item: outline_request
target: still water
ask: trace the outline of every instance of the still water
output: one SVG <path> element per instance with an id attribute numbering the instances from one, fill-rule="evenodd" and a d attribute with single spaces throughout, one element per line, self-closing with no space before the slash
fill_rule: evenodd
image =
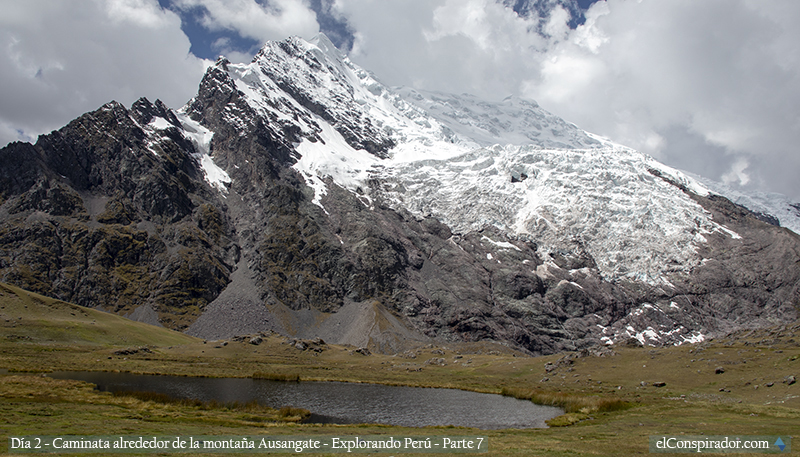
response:
<path id="1" fill-rule="evenodd" d="M 560 408 L 537 405 L 530 402 L 503 396 L 450 389 L 422 388 L 334 382 L 284 382 L 244 378 L 206 378 L 142 375 L 101 372 L 56 372 L 49 375 L 54 378 L 81 380 L 96 384 L 101 391 L 146 391 L 162 393 L 173 397 L 225 402 L 246 402 L 254 400 L 264 405 L 277 408 L 284 406 L 300 407 L 313 411 L 312 422 L 344 424 L 353 423 L 373 423 L 415 427 L 445 425 L 472 427 L 481 429 L 534 428 L 547 427 L 544 421 L 564 413 Z"/>

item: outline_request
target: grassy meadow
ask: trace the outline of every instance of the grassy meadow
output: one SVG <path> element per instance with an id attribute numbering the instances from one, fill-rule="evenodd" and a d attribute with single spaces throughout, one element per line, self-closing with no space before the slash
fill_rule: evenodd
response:
<path id="1" fill-rule="evenodd" d="M 0 455 L 8 452 L 8 435 L 384 435 L 388 436 L 479 435 L 489 436 L 489 456 L 599 456 L 648 454 L 649 435 L 798 435 L 800 431 L 800 384 L 786 382 L 786 376 L 800 376 L 800 323 L 790 323 L 764 330 L 743 332 L 701 344 L 661 348 L 614 347 L 613 352 L 559 354 L 533 358 L 492 343 L 428 345 L 396 355 L 362 354 L 353 347 L 308 342 L 304 351 L 289 344 L 290 340 L 277 334 L 264 335 L 260 344 L 251 344 L 250 339 L 206 341 L 34 294 L 0 283 Z M 216 377 L 250 377 L 284 380 L 328 380 L 433 387 L 448 387 L 508 395 L 565 408 L 566 414 L 550 421 L 549 429 L 489 430 L 447 427 L 408 428 L 378 425 L 322 425 L 301 423 L 306 412 L 287 405 L 275 409 L 253 404 L 224 404 L 182 401 L 145 393 L 118 395 L 97 391 L 92 384 L 47 378 L 42 373 L 64 370 L 87 370 Z"/>

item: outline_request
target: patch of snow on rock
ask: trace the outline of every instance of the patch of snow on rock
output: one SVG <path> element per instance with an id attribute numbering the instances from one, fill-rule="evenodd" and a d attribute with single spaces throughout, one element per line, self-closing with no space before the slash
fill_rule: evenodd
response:
<path id="1" fill-rule="evenodd" d="M 216 165 L 210 155 L 210 145 L 214 133 L 189 117 L 180 111 L 176 114 L 182 125 L 184 130 L 184 136 L 191 140 L 194 144 L 198 152 L 194 156 L 204 173 L 205 180 L 213 187 L 225 194 L 228 190 L 227 185 L 231 184 L 231 178 L 223 169 Z"/>

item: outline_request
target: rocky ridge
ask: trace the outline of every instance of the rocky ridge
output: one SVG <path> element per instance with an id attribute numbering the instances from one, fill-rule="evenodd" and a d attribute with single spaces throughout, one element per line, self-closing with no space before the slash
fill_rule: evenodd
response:
<path id="1" fill-rule="evenodd" d="M 127 109 L 114 101 L 31 144 L 15 142 L 0 150 L 0 279 L 48 295 L 215 339 L 272 330 L 301 339 L 321 339 L 389 353 L 430 339 L 462 341 L 495 340 L 539 355 L 637 339 L 642 344 L 678 344 L 729 331 L 795 321 L 800 303 L 800 237 L 792 231 L 763 222 L 754 213 L 706 190 L 684 175 L 561 121 L 530 102 L 510 100 L 495 106 L 466 97 L 388 89 L 340 54 L 323 36 L 311 44 L 295 38 L 267 44 L 249 65 L 236 65 L 221 59 L 207 70 L 196 96 L 178 111 L 142 98 Z M 492 146 L 492 139 L 526 138 L 527 146 Z M 547 194 L 566 199 L 533 206 L 531 198 Z M 635 172 L 615 174 L 609 171 L 625 161 Z M 507 112 L 522 113 L 517 124 L 507 123 Z M 470 185 L 449 187 L 460 178 Z"/>

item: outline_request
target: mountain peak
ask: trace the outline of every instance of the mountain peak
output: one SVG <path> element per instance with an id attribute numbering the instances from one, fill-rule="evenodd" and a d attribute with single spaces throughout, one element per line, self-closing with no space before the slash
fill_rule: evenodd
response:
<path id="1" fill-rule="evenodd" d="M 269 330 L 392 351 L 411 341 L 493 339 L 522 347 L 536 354 L 637 339 L 644 344 L 681 344 L 744 325 L 764 325 L 796 318 L 800 277 L 800 242 L 793 233 L 765 224 L 745 209 L 712 194 L 696 180 L 645 155 L 588 133 L 519 96 L 491 102 L 477 97 L 386 86 L 340 53 L 323 34 L 309 41 L 296 37 L 267 43 L 250 63 L 234 64 L 222 58 L 208 68 L 196 96 L 177 112 L 142 97 L 129 110 L 114 101 L 30 145 L 18 144 L 0 150 L 0 278 L 62 298 L 91 303 L 115 303 L 113 311 L 149 319 L 211 339 Z"/>
<path id="2" fill-rule="evenodd" d="M 635 278 L 653 284 L 665 283 L 670 272 L 691 270 L 703 259 L 696 253 L 706 234 L 729 232 L 680 189 L 707 194 L 707 190 L 696 181 L 641 154 L 584 131 L 541 108 L 537 103 L 515 96 L 491 103 L 469 94 L 457 95 L 404 88 L 389 89 L 340 53 L 322 33 L 309 42 L 297 37 L 267 43 L 250 65 L 229 65 L 228 74 L 250 107 L 269 124 L 300 132 L 295 142 L 295 167 L 315 193 L 314 202 L 321 207 L 330 182 L 421 216 L 433 215 L 463 234 L 490 225 L 514 236 L 538 240 L 542 254 L 567 250 L 589 254 L 601 274 L 608 279 Z M 392 183 L 375 189 L 369 182 Z"/>
<path id="3" fill-rule="evenodd" d="M 340 51 L 325 34 L 320 32 L 307 42 L 314 45 L 324 52 L 329 55 L 337 58 L 337 60 L 343 60 L 343 55 Z"/>

